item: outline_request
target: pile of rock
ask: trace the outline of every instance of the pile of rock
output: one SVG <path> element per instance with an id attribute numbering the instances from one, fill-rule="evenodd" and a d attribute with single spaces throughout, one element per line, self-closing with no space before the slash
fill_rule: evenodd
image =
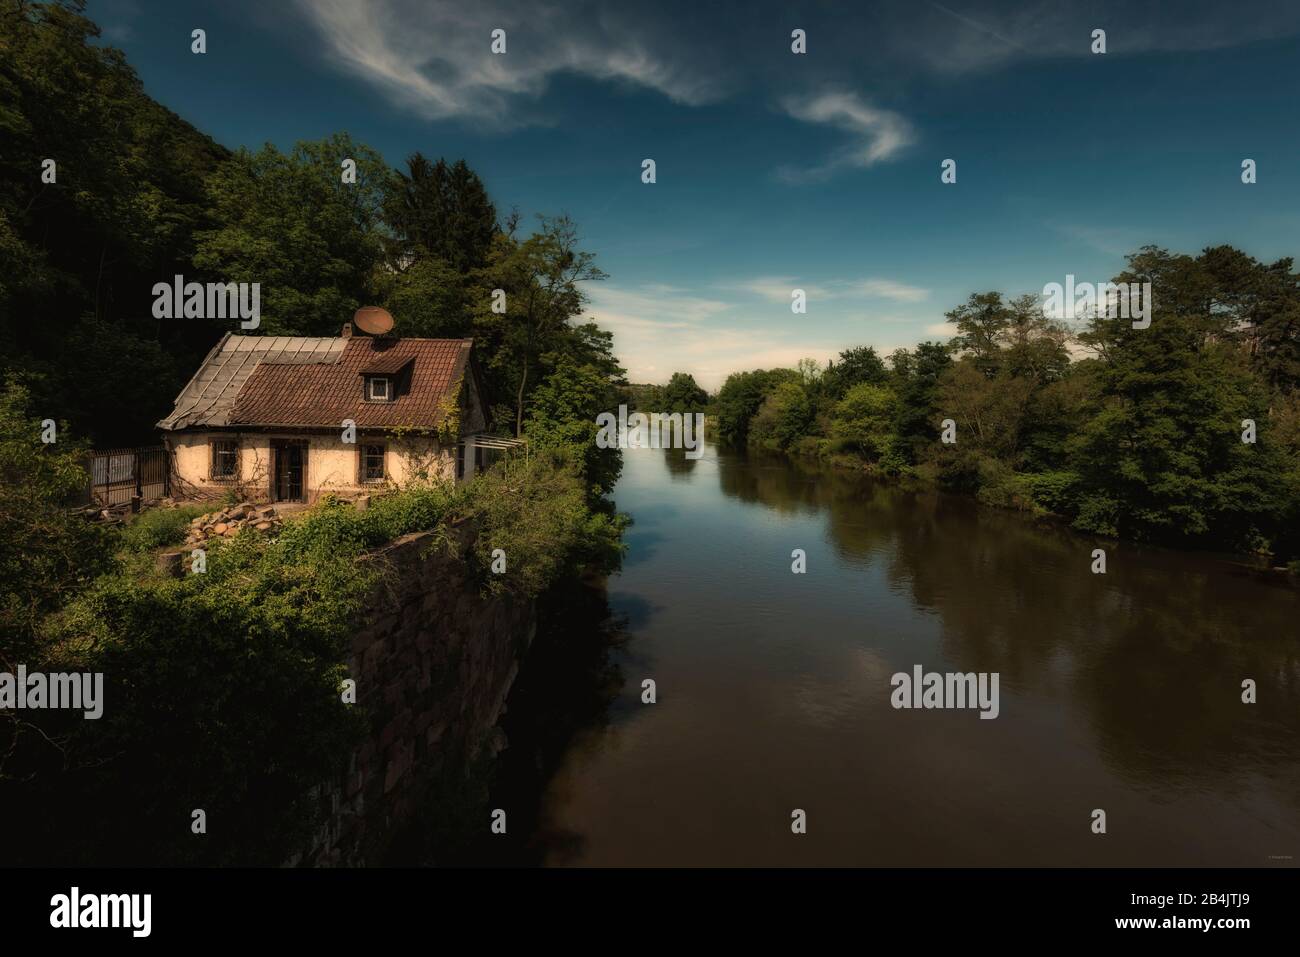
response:
<path id="1" fill-rule="evenodd" d="M 200 547 L 211 538 L 234 537 L 243 527 L 251 527 L 262 533 L 273 533 L 281 526 L 282 520 L 272 505 L 258 506 L 251 502 L 245 502 L 192 519 L 186 547 Z"/>

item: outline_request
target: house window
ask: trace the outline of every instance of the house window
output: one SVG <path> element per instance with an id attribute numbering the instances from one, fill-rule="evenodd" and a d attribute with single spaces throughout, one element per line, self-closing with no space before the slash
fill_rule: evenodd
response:
<path id="1" fill-rule="evenodd" d="M 215 481 L 235 481 L 238 477 L 238 442 L 226 438 L 212 441 L 211 464 L 211 478 Z"/>
<path id="2" fill-rule="evenodd" d="M 382 444 L 367 444 L 361 446 L 360 452 L 361 456 L 361 481 L 365 483 L 382 482 L 385 478 L 385 464 L 386 446 Z"/>
<path id="3" fill-rule="evenodd" d="M 384 376 L 371 376 L 366 379 L 366 400 L 384 402 L 391 401 L 393 397 L 392 381 L 390 377 Z"/>

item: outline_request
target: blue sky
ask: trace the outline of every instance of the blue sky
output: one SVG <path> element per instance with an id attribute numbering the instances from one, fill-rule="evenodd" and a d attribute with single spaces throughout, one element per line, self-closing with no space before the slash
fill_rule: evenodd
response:
<path id="1" fill-rule="evenodd" d="M 1109 279 L 1127 253 L 1148 242 L 1186 253 L 1226 241 L 1268 261 L 1300 251 L 1300 3 L 1173 3 L 699 3 L 374 0 L 163 2 L 91 0 L 87 11 L 139 72 L 148 93 L 228 146 L 280 145 L 346 131 L 399 166 L 411 151 L 466 160 L 483 178 L 500 210 L 571 214 L 609 279 L 590 286 L 589 316 L 615 333 L 615 346 L 633 381 L 661 381 L 681 369 L 714 389 L 730 371 L 828 358 L 849 345 L 871 344 L 884 351 L 947 335 L 943 314 L 975 291 L 1040 292 L 1047 282 Z M 208 54 L 190 53 L 190 31 L 207 30 Z M 808 292 L 808 314 L 791 314 L 790 290 Z M 1240 183 L 1244 158 L 1258 162 L 1258 183 Z M 806 30 L 807 54 L 791 53 L 791 30 Z M 956 159 L 957 183 L 940 183 L 940 163 Z M 506 55 L 489 50 L 494 28 L 506 30 Z M 640 182 L 644 158 L 657 161 L 657 183 Z M 1096 28 L 1106 30 L 1106 54 L 1089 51 Z"/>

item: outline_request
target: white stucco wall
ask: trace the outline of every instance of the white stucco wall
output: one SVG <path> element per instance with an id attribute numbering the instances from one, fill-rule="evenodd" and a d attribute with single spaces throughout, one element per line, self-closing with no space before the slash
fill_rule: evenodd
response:
<path id="1" fill-rule="evenodd" d="M 305 489 L 309 502 L 325 492 L 350 492 L 393 485 L 401 486 L 424 481 L 455 478 L 455 447 L 444 448 L 432 437 L 382 437 L 358 435 L 356 444 L 344 443 L 339 435 L 308 435 L 288 433 L 179 432 L 164 437 L 173 451 L 174 493 L 179 496 L 213 497 L 222 495 L 236 483 L 210 480 L 210 443 L 214 438 L 235 439 L 239 442 L 239 486 L 243 497 L 264 500 L 270 497 L 271 442 L 283 439 L 305 439 L 307 443 Z M 386 443 L 385 466 L 387 483 L 358 483 L 358 451 L 361 445 L 375 442 Z"/>

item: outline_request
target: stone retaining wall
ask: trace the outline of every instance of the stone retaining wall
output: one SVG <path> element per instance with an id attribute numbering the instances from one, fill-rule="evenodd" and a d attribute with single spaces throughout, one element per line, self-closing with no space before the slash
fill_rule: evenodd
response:
<path id="1" fill-rule="evenodd" d="M 403 536 L 370 558 L 388 564 L 392 573 L 375 596 L 369 613 L 354 634 L 348 670 L 357 683 L 357 707 L 366 707 L 370 722 L 368 737 L 351 756 L 345 775 L 316 789 L 313 796 L 323 803 L 327 821 L 307 850 L 286 863 L 314 866 L 356 866 L 378 863 L 393 835 L 412 819 L 433 778 L 440 773 L 457 773 L 484 748 L 499 750 L 504 744 L 497 722 L 523 656 L 533 638 L 536 623 L 534 603 L 509 596 L 484 598 L 462 559 L 472 533 L 465 527 L 454 534 L 456 555 L 435 532 Z"/>

